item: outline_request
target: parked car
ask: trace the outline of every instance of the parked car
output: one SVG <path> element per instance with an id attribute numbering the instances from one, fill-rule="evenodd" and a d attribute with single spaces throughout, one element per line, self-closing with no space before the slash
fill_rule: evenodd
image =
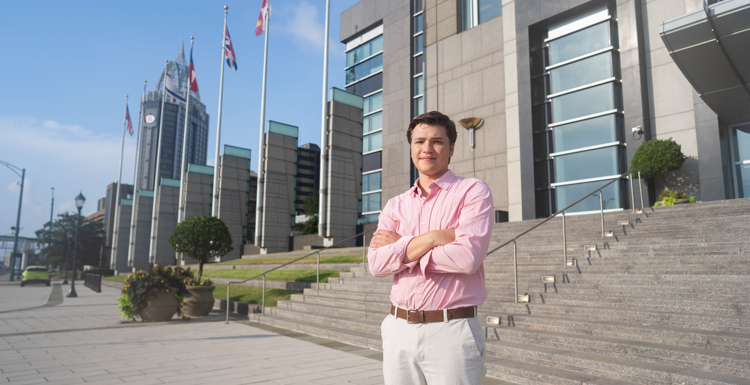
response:
<path id="1" fill-rule="evenodd" d="M 48 286 L 50 286 L 50 274 L 48 268 L 45 266 L 28 266 L 22 275 L 22 279 L 20 284 L 22 287 L 29 283 L 44 283 Z"/>

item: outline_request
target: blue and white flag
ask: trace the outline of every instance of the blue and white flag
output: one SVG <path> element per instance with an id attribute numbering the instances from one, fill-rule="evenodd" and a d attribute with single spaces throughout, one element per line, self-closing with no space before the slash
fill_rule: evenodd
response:
<path id="1" fill-rule="evenodd" d="M 172 78 L 170 74 L 167 71 L 165 79 L 166 83 L 166 91 L 172 98 L 172 102 L 174 103 L 177 101 L 186 102 L 185 98 L 181 96 L 176 88 Z"/>

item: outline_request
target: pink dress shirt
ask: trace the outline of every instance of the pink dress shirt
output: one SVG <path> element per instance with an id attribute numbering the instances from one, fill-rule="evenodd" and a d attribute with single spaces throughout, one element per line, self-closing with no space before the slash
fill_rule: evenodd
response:
<path id="1" fill-rule="evenodd" d="M 393 304 L 401 308 L 421 310 L 437 310 L 481 305 L 487 296 L 483 263 L 487 253 L 493 224 L 493 202 L 490 188 L 481 180 L 458 177 L 449 170 L 430 185 L 430 193 L 426 198 L 421 195 L 417 184 L 406 192 L 389 200 L 380 215 L 378 229 L 392 232 L 402 236 L 396 243 L 377 248 L 370 248 L 368 254 L 370 273 L 378 278 L 394 275 L 390 299 Z M 432 231 L 451 228 L 455 230 L 455 239 L 452 243 L 431 249 L 418 260 L 407 264 L 402 263 L 407 246 L 413 237 Z"/>

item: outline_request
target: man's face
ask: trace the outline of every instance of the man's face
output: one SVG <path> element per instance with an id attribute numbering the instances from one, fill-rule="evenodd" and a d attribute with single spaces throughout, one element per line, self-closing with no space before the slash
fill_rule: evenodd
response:
<path id="1" fill-rule="evenodd" d="M 425 124 L 419 124 L 413 129 L 410 147 L 412 160 L 420 175 L 435 179 L 439 177 L 448 170 L 449 159 L 452 157 L 454 150 L 454 144 L 451 144 L 445 127 Z"/>

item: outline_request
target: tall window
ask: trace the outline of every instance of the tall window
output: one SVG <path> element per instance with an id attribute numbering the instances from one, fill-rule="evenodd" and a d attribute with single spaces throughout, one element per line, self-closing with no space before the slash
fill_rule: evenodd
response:
<path id="1" fill-rule="evenodd" d="M 412 49 L 412 67 L 411 71 L 412 77 L 411 91 L 412 99 L 411 107 L 412 115 L 412 119 L 424 113 L 424 34 L 423 25 L 424 16 L 422 0 L 412 0 L 412 41 L 411 45 Z M 418 177 L 418 171 L 412 163 L 410 168 L 411 172 L 411 181 L 414 182 Z"/>
<path id="2" fill-rule="evenodd" d="M 621 80 L 617 44 L 616 21 L 605 6 L 548 27 L 542 48 L 532 52 L 532 89 L 536 199 L 537 217 L 546 216 L 571 204 L 588 193 L 617 178 L 624 170 L 625 157 L 622 131 L 623 123 Z M 624 182 L 611 184 L 603 191 L 604 209 L 618 209 L 623 208 Z M 571 212 L 595 211 L 599 209 L 599 196 L 590 198 L 574 207 Z"/>
<path id="3" fill-rule="evenodd" d="M 462 30 L 467 30 L 487 21 L 499 16 L 502 15 L 502 0 L 462 0 Z"/>
<path id="4" fill-rule="evenodd" d="M 382 25 L 365 33 L 347 44 L 346 90 L 364 97 L 362 151 L 362 189 L 360 213 L 358 224 L 377 222 L 381 208 L 382 139 L 383 121 L 383 97 L 382 93 L 383 59 L 383 46 Z"/>

